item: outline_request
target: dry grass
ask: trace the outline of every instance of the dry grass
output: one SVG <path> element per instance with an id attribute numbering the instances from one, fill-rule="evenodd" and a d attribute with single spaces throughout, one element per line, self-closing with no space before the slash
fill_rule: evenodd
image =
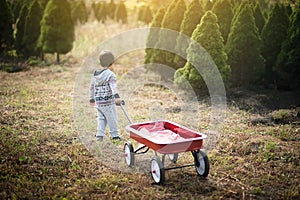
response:
<path id="1" fill-rule="evenodd" d="M 26 71 L 12 74 L 0 72 L 0 126 L 1 130 L 0 141 L 0 199 L 178 199 L 299 199 L 300 187 L 300 174 L 299 125 L 293 124 L 252 125 L 249 120 L 260 115 L 230 105 L 227 110 L 227 115 L 221 136 L 215 149 L 209 152 L 211 170 L 207 179 L 199 179 L 196 175 L 194 168 L 166 171 L 166 182 L 164 186 L 153 185 L 149 173 L 143 173 L 120 172 L 113 166 L 98 159 L 94 152 L 87 150 L 79 138 L 83 133 L 79 132 L 76 125 L 78 118 L 74 117 L 73 103 L 75 78 L 80 69 L 81 63 L 81 58 L 87 55 L 96 48 L 95 43 L 104 40 L 111 35 L 99 34 L 92 35 L 95 26 L 88 24 L 83 27 L 85 31 L 77 30 L 82 42 L 78 42 L 65 64 L 48 67 L 33 67 Z M 159 113 L 163 117 L 172 119 L 180 122 L 181 113 L 176 109 L 180 102 L 177 96 L 171 90 L 155 85 L 148 84 L 134 88 L 127 106 L 129 112 L 135 121 L 144 121 L 151 117 L 151 108 L 159 106 L 164 112 Z M 125 73 L 132 73 L 131 69 L 135 69 L 143 52 L 135 52 L 119 59 L 116 72 L 120 81 Z M 203 100 L 196 114 L 201 116 L 201 122 L 197 125 L 202 131 L 208 127 L 210 112 L 210 105 Z M 120 125 L 121 133 L 127 137 L 123 126 L 129 122 L 120 113 Z M 179 156 L 179 163 L 186 163 L 190 155 Z M 108 26 L 111 31 L 119 32 L 119 25 L 113 24 Z M 94 124 L 95 114 L 90 119 L 90 126 Z M 107 26 L 97 24 L 100 31 Z M 121 87 L 121 94 L 127 91 Z M 89 107 L 86 112 L 94 112 Z M 122 143 L 117 147 L 121 151 Z M 124 30 L 131 28 L 123 26 Z M 120 163 L 124 161 L 120 158 Z"/>

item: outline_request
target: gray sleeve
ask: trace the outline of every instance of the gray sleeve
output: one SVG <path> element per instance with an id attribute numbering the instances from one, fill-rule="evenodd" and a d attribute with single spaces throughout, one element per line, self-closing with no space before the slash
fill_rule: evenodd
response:
<path id="1" fill-rule="evenodd" d="M 113 96 L 114 95 L 118 94 L 118 92 L 116 80 L 116 76 L 114 74 L 110 77 L 109 84 L 112 91 Z"/>
<path id="2" fill-rule="evenodd" d="M 89 91 L 90 100 L 94 99 L 94 92 L 95 88 L 94 85 L 95 87 L 94 80 L 93 76 L 92 75 L 90 86 L 90 93 Z"/>

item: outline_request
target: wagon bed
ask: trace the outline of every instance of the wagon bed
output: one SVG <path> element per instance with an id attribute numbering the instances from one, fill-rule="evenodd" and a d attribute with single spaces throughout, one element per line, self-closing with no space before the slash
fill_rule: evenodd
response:
<path id="1" fill-rule="evenodd" d="M 203 141 L 207 136 L 205 134 L 194 131 L 187 128 L 174 122 L 166 120 L 161 120 L 159 121 L 153 121 L 140 123 L 136 123 L 126 126 L 126 130 L 130 131 L 130 138 L 131 138 L 144 145 L 159 153 L 164 154 L 172 154 L 202 149 Z M 178 134 L 182 139 L 178 140 L 174 140 L 172 141 L 164 139 L 162 135 L 161 140 L 157 140 L 157 139 L 154 135 L 148 136 L 140 130 L 141 128 L 154 126 L 158 123 L 162 123 L 165 130 L 171 130 L 174 134 Z"/>

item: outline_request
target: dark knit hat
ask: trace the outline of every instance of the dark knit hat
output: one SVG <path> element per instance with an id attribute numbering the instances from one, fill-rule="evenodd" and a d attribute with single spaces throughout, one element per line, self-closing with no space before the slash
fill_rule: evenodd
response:
<path id="1" fill-rule="evenodd" d="M 114 59 L 114 54 L 113 56 L 112 52 L 105 50 L 101 52 L 99 57 L 100 63 L 102 67 L 109 67 L 112 63 L 113 65 Z"/>

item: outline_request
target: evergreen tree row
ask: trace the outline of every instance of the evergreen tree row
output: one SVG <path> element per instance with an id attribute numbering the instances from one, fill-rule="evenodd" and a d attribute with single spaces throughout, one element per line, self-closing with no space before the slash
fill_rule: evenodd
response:
<path id="1" fill-rule="evenodd" d="M 1 23 L 7 27 L 1 30 L 6 30 L 10 33 L 5 34 L 6 39 L 1 39 L 1 55 L 5 57 L 8 52 L 12 50 L 15 50 L 18 57 L 28 58 L 34 56 L 43 58 L 44 53 L 56 53 L 58 63 L 60 60 L 60 54 L 65 54 L 72 50 L 74 38 L 74 23 L 71 14 L 71 6 L 68 0 L 13 0 L 15 1 L 0 0 L 1 4 L 1 9 L 0 13 L 5 13 L 5 16 L 1 16 Z M 82 20 L 81 15 L 77 15 L 81 21 Z M 10 12 L 4 12 L 5 10 Z M 2 20 L 6 19 L 6 21 Z"/>
<path id="2" fill-rule="evenodd" d="M 157 38 L 156 44 L 157 48 L 146 49 L 145 63 L 149 70 L 154 69 L 164 76 L 164 72 L 158 69 L 153 64 L 166 65 L 175 69 L 174 79 L 175 83 L 183 86 L 185 81 L 189 81 L 192 87 L 199 93 L 206 90 L 205 84 L 199 73 L 191 63 L 207 60 L 193 50 L 193 44 L 183 40 L 182 38 L 190 37 L 194 41 L 198 42 L 207 51 L 218 68 L 220 72 L 226 87 L 272 86 L 273 87 L 289 89 L 298 89 L 300 85 L 300 79 L 298 75 L 300 71 L 299 58 L 299 52 L 300 48 L 299 39 L 299 3 L 283 3 L 264 0 L 219 0 L 209 1 L 193 0 L 186 6 L 182 0 L 173 0 L 168 6 L 164 15 L 159 11 L 151 24 L 152 27 L 166 28 L 180 32 L 176 42 L 172 41 L 168 41 L 168 36 L 160 34 L 155 36 L 151 35 L 156 33 L 149 33 L 148 40 L 153 43 L 153 38 Z M 181 55 L 186 55 L 185 59 L 177 55 L 173 55 L 169 52 L 159 49 L 163 45 L 171 45 Z"/>
<path id="3" fill-rule="evenodd" d="M 23 58 L 26 59 L 32 56 L 43 58 L 45 53 L 56 53 L 58 63 L 60 59 L 60 54 L 65 54 L 72 50 L 73 44 L 75 38 L 74 33 L 74 26 L 79 23 L 82 24 L 87 22 L 89 15 L 84 0 L 78 0 L 74 1 L 66 0 L 0 0 L 0 25 L 1 29 L 0 38 L 1 43 L 0 48 L 0 55 L 3 57 L 7 56 L 14 50 L 19 58 Z M 101 12 L 99 4 L 97 7 L 97 12 L 95 7 L 92 7 L 98 20 L 105 21 L 106 17 L 112 18 L 116 21 L 123 23 L 127 23 L 127 10 L 123 1 L 119 1 L 118 5 L 111 0 L 109 4 L 101 3 Z"/>
<path id="4" fill-rule="evenodd" d="M 110 0 L 109 4 L 105 1 L 100 2 L 96 3 L 93 2 L 92 5 L 92 9 L 97 20 L 104 23 L 107 19 L 112 19 L 118 22 L 125 23 L 127 23 L 128 13 L 127 14 L 127 9 L 123 1 L 119 1 L 119 3 L 117 4 L 113 1 L 115 0 Z"/>
<path id="5" fill-rule="evenodd" d="M 138 21 L 144 22 L 144 23 L 148 24 L 153 20 L 153 16 L 152 11 L 150 7 L 151 6 L 149 6 L 143 5 L 145 6 L 141 6 L 139 9 L 138 14 Z"/>

